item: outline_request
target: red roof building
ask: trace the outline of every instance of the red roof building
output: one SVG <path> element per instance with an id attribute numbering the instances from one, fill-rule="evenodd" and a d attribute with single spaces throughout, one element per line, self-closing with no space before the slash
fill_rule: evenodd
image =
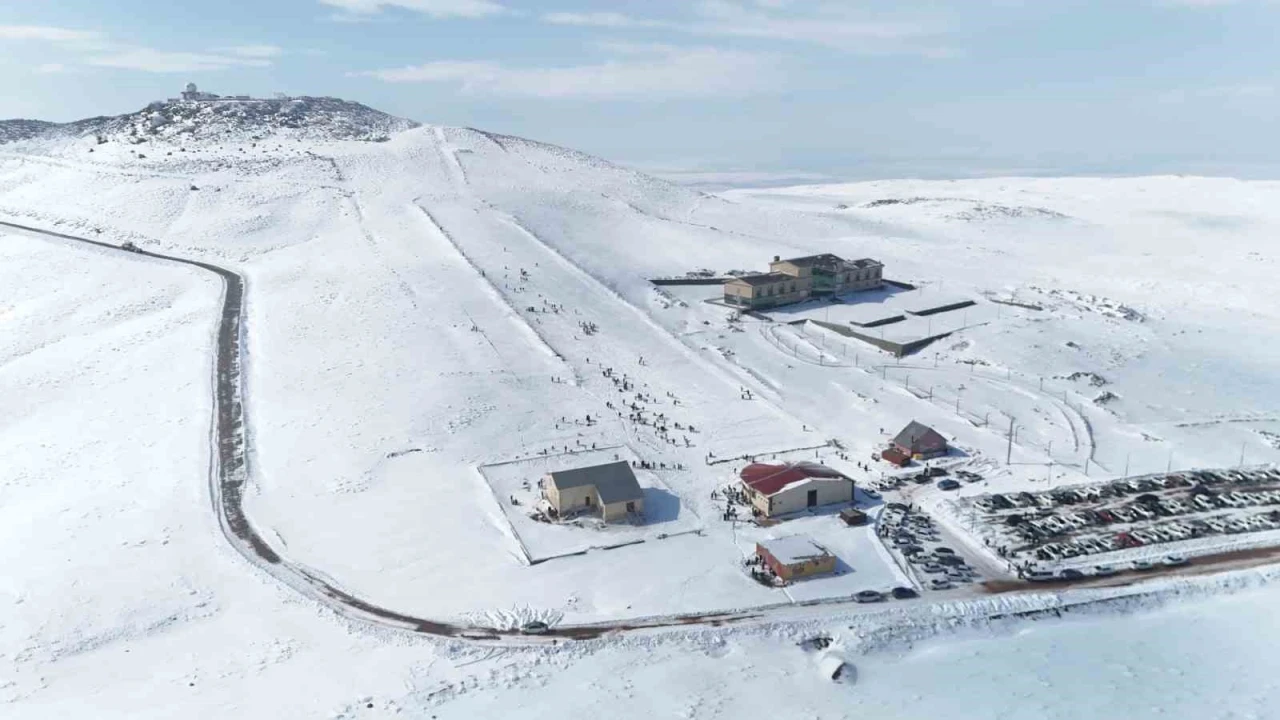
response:
<path id="1" fill-rule="evenodd" d="M 816 463 L 799 463 L 773 464 L 754 463 L 741 470 L 740 477 L 753 504 L 765 516 L 773 516 L 831 504 L 853 502 L 853 481 L 838 471 Z"/>

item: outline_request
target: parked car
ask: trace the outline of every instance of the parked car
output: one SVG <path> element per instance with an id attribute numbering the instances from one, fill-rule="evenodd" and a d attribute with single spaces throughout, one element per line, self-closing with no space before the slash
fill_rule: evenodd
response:
<path id="1" fill-rule="evenodd" d="M 945 571 L 945 568 L 941 565 L 935 562 L 925 564 L 921 569 L 926 573 L 933 574 L 941 573 Z"/>
<path id="2" fill-rule="evenodd" d="M 1033 582 L 1044 582 L 1056 579 L 1055 575 L 1050 571 L 1046 570 L 1034 569 L 1027 572 L 1024 576 L 1026 580 Z"/>
<path id="3" fill-rule="evenodd" d="M 1118 570 L 1112 566 L 1108 565 L 1098 565 L 1093 568 L 1093 575 L 1097 577 L 1109 577 L 1117 574 Z"/>
<path id="4" fill-rule="evenodd" d="M 1062 570 L 1059 574 L 1060 578 L 1064 580 L 1078 580 L 1085 577 L 1083 572 L 1077 569 L 1072 568 L 1068 568 Z"/>
<path id="5" fill-rule="evenodd" d="M 960 483 L 954 480 L 948 478 L 940 481 L 937 484 L 938 489 L 945 491 L 955 490 L 960 488 Z"/>
<path id="6" fill-rule="evenodd" d="M 1133 569 L 1139 571 L 1149 571 L 1155 569 L 1155 566 L 1152 562 L 1143 560 L 1133 561 L 1132 565 Z"/>
<path id="7" fill-rule="evenodd" d="M 891 592 L 893 597 L 900 600 L 909 599 L 918 597 L 918 593 L 914 590 L 910 588 L 899 586 L 901 587 L 895 587 Z"/>
<path id="8" fill-rule="evenodd" d="M 855 594 L 854 598 L 857 603 L 872 603 L 879 602 L 884 600 L 884 595 L 878 591 L 872 590 L 864 590 Z"/>
<path id="9" fill-rule="evenodd" d="M 944 590 L 952 588 L 953 586 L 950 580 L 946 578 L 935 578 L 930 581 L 930 587 L 935 590 Z"/>
<path id="10" fill-rule="evenodd" d="M 1167 567 L 1178 567 L 1188 565 L 1190 562 L 1188 558 L 1178 555 L 1167 555 L 1162 560 L 1162 564 Z"/>

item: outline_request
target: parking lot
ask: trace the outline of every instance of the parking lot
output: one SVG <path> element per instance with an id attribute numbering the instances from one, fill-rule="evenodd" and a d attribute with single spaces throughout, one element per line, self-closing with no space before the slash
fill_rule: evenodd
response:
<path id="1" fill-rule="evenodd" d="M 906 570 L 919 587 L 930 590 L 945 591 L 981 580 L 980 576 L 964 557 L 953 548 L 947 545 L 938 525 L 928 516 L 902 503 L 891 502 L 887 504 L 876 529 L 885 545 Z"/>
<path id="2" fill-rule="evenodd" d="M 1046 491 L 983 495 L 959 500 L 962 512 L 973 518 L 974 531 L 995 554 L 1005 558 L 1018 573 L 1030 579 L 1072 578 L 1188 562 L 1181 552 L 1202 548 L 1215 550 L 1245 534 L 1280 530 L 1280 470 L 1268 468 L 1190 471 L 1151 475 Z M 1126 561 L 1121 568 L 1112 561 Z M 1200 543 L 1185 542 L 1204 538 Z"/>

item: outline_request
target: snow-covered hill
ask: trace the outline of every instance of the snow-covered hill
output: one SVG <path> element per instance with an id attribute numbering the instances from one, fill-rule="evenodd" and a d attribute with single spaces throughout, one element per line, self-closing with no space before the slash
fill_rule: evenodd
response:
<path id="1" fill-rule="evenodd" d="M 774 530 L 725 521 L 716 488 L 732 482 L 743 455 L 825 460 L 864 483 L 879 474 L 857 467 L 909 418 L 933 424 L 991 467 L 992 481 L 1079 481 L 1084 456 L 1113 474 L 1183 465 L 1231 464 L 1245 443 L 1253 461 L 1280 459 L 1262 434 L 1280 397 L 1274 336 L 1280 330 L 1270 241 L 1280 226 L 1276 186 L 1199 177 L 874 183 L 708 195 L 573 150 L 472 129 L 416 125 L 343 100 L 298 98 L 247 102 L 178 101 L 124 116 L 54 126 L 26 121 L 0 124 L 0 219 L 226 266 L 246 278 L 243 372 L 251 474 L 243 509 L 273 550 L 332 586 L 411 616 L 509 626 L 531 619 L 584 623 L 775 605 L 900 582 L 870 529 L 847 529 L 820 515 Z M 805 607 L 737 637 L 706 627 L 666 641 L 643 636 L 508 654 L 426 642 L 394 626 L 349 625 L 235 555 L 221 536 L 208 496 L 213 337 L 221 291 L 215 279 L 188 266 L 0 230 L 0 347 L 0 565 L 8 569 L 0 583 L 0 698 L 18 718 L 76 714 L 78 698 L 94 697 L 96 716 L 161 717 L 233 707 L 244 716 L 431 716 L 442 702 L 476 703 L 470 714 L 534 715 L 515 699 L 530 684 L 555 689 L 604 645 L 617 666 L 696 651 L 695 673 L 735 650 L 734 675 L 798 688 L 826 693 L 800 671 L 792 636 L 822 626 L 824 606 Z M 887 276 L 955 294 L 1023 300 L 899 366 L 876 352 L 779 324 L 729 323 L 727 309 L 704 302 L 716 288 L 659 292 L 646 278 L 766 267 L 772 257 L 820 252 L 884 260 Z M 662 466 L 646 476 L 657 520 L 623 539 L 607 530 L 546 525 L 522 540 L 514 498 L 552 462 L 627 454 Z M 849 569 L 839 577 L 782 592 L 756 584 L 740 567 L 754 542 L 797 527 L 832 537 Z M 907 616 L 953 618 L 1016 609 L 1021 601 L 961 590 L 936 605 L 890 605 L 873 619 L 843 607 L 827 624 L 887 635 Z M 670 710 L 695 717 L 734 693 L 676 685 Z M 597 676 L 571 690 L 591 709 L 601 693 L 628 693 L 635 718 L 656 705 Z M 1023 440 L 1004 468 L 1005 439 L 973 418 L 1018 416 Z M 819 694 L 812 710 L 856 707 L 857 697 Z M 1098 378 L 1115 399 L 1094 407 L 1098 387 L 1071 378 Z M 467 693 L 501 686 L 496 706 Z M 1034 698 L 1008 711 L 1045 715 Z"/>

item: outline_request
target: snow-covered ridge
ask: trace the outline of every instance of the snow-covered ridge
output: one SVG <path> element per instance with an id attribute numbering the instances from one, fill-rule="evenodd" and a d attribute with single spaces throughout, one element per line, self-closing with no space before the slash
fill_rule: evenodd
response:
<path id="1" fill-rule="evenodd" d="M 218 140 L 259 140 L 276 137 L 316 140 L 387 140 L 390 135 L 420 126 L 416 122 L 387 114 L 358 103 L 335 98 L 302 96 L 270 99 L 172 100 L 154 103 L 138 111 L 118 116 L 96 117 L 62 124 L 23 119 L 0 121 L 0 144 L 28 140 L 96 137 L 100 142 L 119 141 L 132 142 L 167 141 L 179 144 L 188 138 Z"/>

